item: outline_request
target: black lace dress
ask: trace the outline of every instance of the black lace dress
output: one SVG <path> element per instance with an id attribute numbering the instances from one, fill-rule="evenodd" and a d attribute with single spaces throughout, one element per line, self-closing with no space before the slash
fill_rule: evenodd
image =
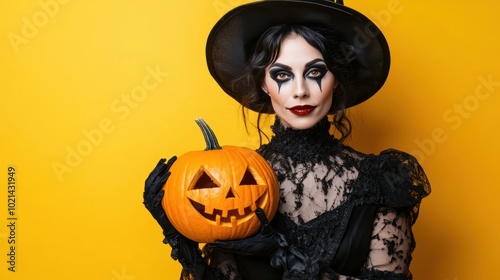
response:
<path id="1" fill-rule="evenodd" d="M 380 155 L 366 155 L 340 143 L 329 134 L 330 122 L 325 118 L 312 128 L 307 130 L 286 129 L 277 120 L 273 127 L 274 135 L 269 143 L 261 147 L 258 152 L 267 159 L 275 171 L 280 183 L 280 202 L 278 212 L 272 223 L 277 231 L 285 237 L 287 245 L 269 260 L 275 267 L 280 267 L 284 279 L 412 279 L 409 267 L 415 243 L 411 228 L 417 218 L 421 199 L 430 194 L 430 185 L 423 170 L 414 157 L 401 151 L 391 149 L 383 151 Z M 377 205 L 367 257 L 360 273 L 354 277 L 340 275 L 330 266 L 338 249 L 354 207 L 365 204 Z M 221 278 L 228 279 L 243 279 L 234 256 L 221 252 L 210 252 L 209 264 L 217 269 Z M 287 259 L 297 261 L 302 264 L 290 267 L 285 263 Z"/>

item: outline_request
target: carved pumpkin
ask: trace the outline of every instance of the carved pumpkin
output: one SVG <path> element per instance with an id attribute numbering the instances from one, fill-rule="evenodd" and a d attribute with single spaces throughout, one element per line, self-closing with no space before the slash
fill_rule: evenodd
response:
<path id="1" fill-rule="evenodd" d="M 171 174 L 164 187 L 165 193 L 162 205 L 170 221 L 179 232 L 190 239 L 202 243 L 209 243 L 219 240 L 241 239 L 255 234 L 260 228 L 261 224 L 254 212 L 258 206 L 263 209 L 268 219 L 272 219 L 277 209 L 279 193 L 278 183 L 273 170 L 265 159 L 256 152 L 248 148 L 232 146 L 226 146 L 220 147 L 213 132 L 202 119 L 195 120 L 202 130 L 207 146 L 206 150 L 188 152 L 178 158 L 170 168 Z"/>

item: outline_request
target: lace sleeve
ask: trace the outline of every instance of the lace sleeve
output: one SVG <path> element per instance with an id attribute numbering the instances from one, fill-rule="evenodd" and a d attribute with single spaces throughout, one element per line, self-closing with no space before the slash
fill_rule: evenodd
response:
<path id="1" fill-rule="evenodd" d="M 353 277 L 336 274 L 337 278 L 323 277 L 323 280 L 335 279 L 340 280 L 385 279 L 390 280 L 410 280 L 412 277 L 409 267 L 411 260 L 411 255 L 415 245 L 411 227 L 409 215 L 407 211 L 398 211 L 397 209 L 388 207 L 380 207 L 374 221 L 374 228 L 372 234 L 372 239 L 370 245 L 370 251 L 365 265 L 357 277 Z"/>
<path id="2" fill-rule="evenodd" d="M 373 197 L 380 197 L 374 201 L 382 205 L 375 216 L 369 255 L 358 279 L 391 279 L 398 280 L 413 279 L 409 268 L 412 257 L 412 253 L 415 247 L 415 242 L 411 228 L 418 216 L 421 200 L 431 192 L 430 184 L 421 166 L 413 156 L 397 150 L 391 149 L 383 151 L 379 156 L 372 155 L 368 156 L 360 172 L 360 187 L 375 191 Z M 353 279 L 348 277 L 345 279 Z"/>
<path id="3" fill-rule="evenodd" d="M 411 279 L 411 274 L 409 270 L 409 266 L 411 261 L 411 255 L 415 245 L 409 217 L 406 212 L 398 211 L 394 208 L 384 207 L 379 209 L 375 219 L 374 226 L 370 248 L 370 252 L 367 260 L 366 269 L 371 270 L 385 271 L 404 276 L 400 279 Z"/>

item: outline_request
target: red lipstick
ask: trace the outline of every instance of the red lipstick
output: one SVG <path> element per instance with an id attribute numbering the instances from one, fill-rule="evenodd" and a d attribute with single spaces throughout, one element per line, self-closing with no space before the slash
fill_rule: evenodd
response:
<path id="1" fill-rule="evenodd" d="M 301 105 L 299 106 L 295 106 L 288 109 L 294 114 L 300 116 L 304 116 L 310 114 L 316 107 L 317 106 L 305 105 Z"/>

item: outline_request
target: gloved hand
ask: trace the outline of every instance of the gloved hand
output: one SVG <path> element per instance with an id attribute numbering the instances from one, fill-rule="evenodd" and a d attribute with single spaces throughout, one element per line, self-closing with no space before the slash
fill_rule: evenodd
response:
<path id="1" fill-rule="evenodd" d="M 219 241 L 206 245 L 213 248 L 217 248 L 237 254 L 246 256 L 261 257 L 269 257 L 271 267 L 282 269 L 283 273 L 283 279 L 306 280 L 313 279 L 317 279 L 317 276 L 312 276 L 311 272 L 318 271 L 313 268 L 310 272 L 309 267 L 313 267 L 308 257 L 294 247 L 288 245 L 284 236 L 278 232 L 275 231 L 268 221 L 262 209 L 257 208 L 255 212 L 261 222 L 262 226 L 259 232 L 254 236 L 244 239 L 239 240 Z"/>
<path id="2" fill-rule="evenodd" d="M 237 240 L 220 241 L 218 240 L 208 246 L 217 248 L 237 254 L 248 256 L 266 256 L 270 257 L 276 253 L 281 246 L 285 246 L 286 244 L 284 237 L 277 233 L 269 223 L 264 212 L 261 208 L 257 208 L 255 212 L 262 225 L 260 231 L 255 235 L 248 238 Z"/>
<path id="3" fill-rule="evenodd" d="M 177 158 L 174 156 L 165 164 L 166 159 L 162 158 L 158 163 L 154 169 L 149 175 L 145 183 L 145 187 L 143 197 L 145 206 L 161 227 L 165 238 L 163 242 L 171 245 L 172 249 L 172 256 L 176 261 L 178 258 L 181 263 L 198 261 L 196 256 L 200 250 L 199 249 L 198 243 L 188 239 L 181 235 L 170 222 L 161 204 L 164 195 L 164 191 L 162 188 L 165 184 L 170 174 L 169 170 L 171 166 Z"/>
<path id="4" fill-rule="evenodd" d="M 145 187 L 143 195 L 143 202 L 145 206 L 161 227 L 166 238 L 173 237 L 179 233 L 173 226 L 169 220 L 162 206 L 161 202 L 164 195 L 164 191 L 162 188 L 166 182 L 170 174 L 169 169 L 176 159 L 175 155 L 165 164 L 166 159 L 162 157 L 154 169 L 149 175 L 145 182 Z"/>

